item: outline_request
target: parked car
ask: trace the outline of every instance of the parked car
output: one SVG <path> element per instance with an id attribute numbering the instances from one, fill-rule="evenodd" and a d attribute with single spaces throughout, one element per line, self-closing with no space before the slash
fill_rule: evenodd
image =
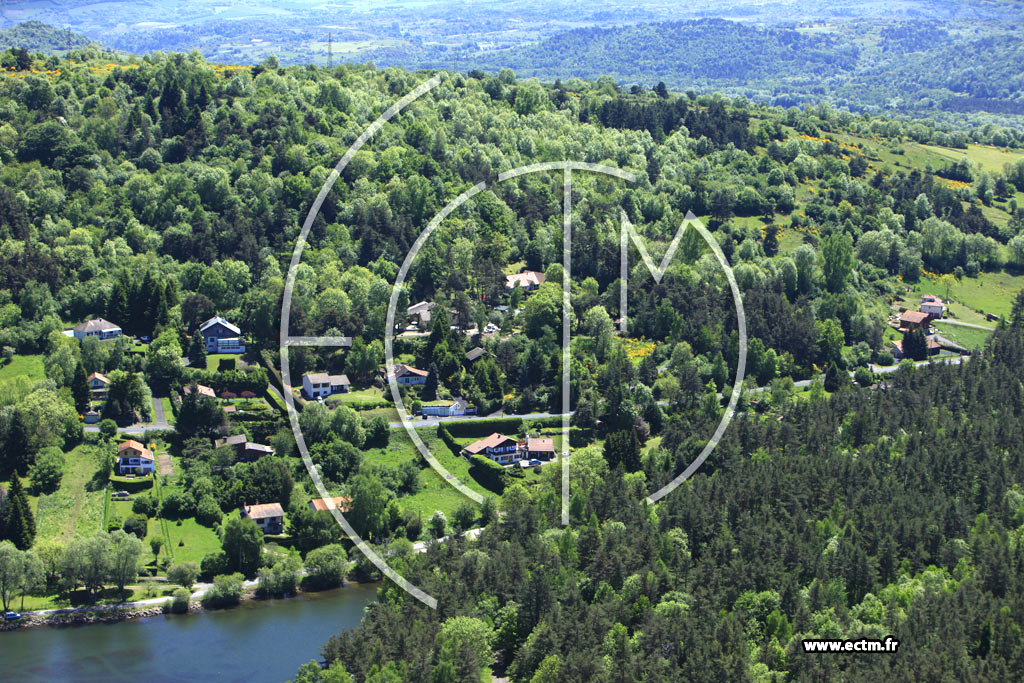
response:
<path id="1" fill-rule="evenodd" d="M 14 621 L 19 619 L 23 616 L 20 613 L 11 611 L 4 614 L 4 619 L 8 621 Z"/>
<path id="2" fill-rule="evenodd" d="M 115 498 L 126 498 L 131 494 L 125 490 L 113 491 L 110 497 Z"/>
<path id="3" fill-rule="evenodd" d="M 542 461 L 538 459 L 530 459 L 529 461 L 529 465 L 530 467 L 534 467 L 542 465 Z"/>

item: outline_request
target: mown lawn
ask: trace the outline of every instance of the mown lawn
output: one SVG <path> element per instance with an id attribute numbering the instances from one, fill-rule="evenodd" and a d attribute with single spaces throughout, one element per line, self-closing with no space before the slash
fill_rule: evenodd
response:
<path id="1" fill-rule="evenodd" d="M 175 563 L 186 561 L 200 563 L 204 555 L 221 550 L 220 539 L 212 529 L 201 525 L 192 518 L 181 520 L 180 527 L 178 521 L 166 520 L 166 527 L 170 541 L 170 547 L 163 549 L 163 553 L 169 553 Z M 147 548 L 147 557 L 152 557 Z"/>
<path id="2" fill-rule="evenodd" d="M 983 348 L 986 341 L 991 334 L 991 332 L 975 328 L 971 328 L 949 324 L 942 321 L 935 321 L 934 324 L 938 330 L 940 335 L 965 348 L 972 350 L 978 348 Z"/>
<path id="3" fill-rule="evenodd" d="M 15 377 L 19 375 L 26 375 L 29 379 L 36 380 L 42 380 L 46 378 L 42 355 L 19 355 L 15 354 L 12 358 L 10 362 L 0 366 L 0 379 L 6 379 Z"/>
<path id="4" fill-rule="evenodd" d="M 954 289 L 953 298 L 961 301 L 966 305 L 983 313 L 992 313 L 1005 317 L 1010 316 L 1014 299 L 1019 292 L 1024 288 L 1024 275 L 1013 275 L 1003 272 L 997 273 L 982 273 L 976 278 L 963 278 Z"/>
<path id="5" fill-rule="evenodd" d="M 170 397 L 163 397 L 159 399 L 162 406 L 165 420 L 167 424 L 173 426 L 176 421 L 173 411 Z"/>

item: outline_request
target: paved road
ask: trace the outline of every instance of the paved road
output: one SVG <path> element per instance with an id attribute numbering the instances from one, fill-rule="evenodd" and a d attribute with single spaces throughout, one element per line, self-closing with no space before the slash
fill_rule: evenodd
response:
<path id="1" fill-rule="evenodd" d="M 166 421 L 162 403 L 159 398 L 154 397 L 152 401 L 154 421 L 149 423 L 145 423 L 135 424 L 123 427 L 119 426 L 117 432 L 124 434 L 140 435 L 149 430 L 165 430 L 174 429 Z M 92 425 L 84 425 L 83 430 L 86 432 L 99 432 L 98 425 Z"/>
<path id="2" fill-rule="evenodd" d="M 418 428 L 423 427 L 435 427 L 442 422 L 461 421 L 476 419 L 472 416 L 454 416 L 452 417 L 432 417 L 427 419 L 415 418 L 411 421 L 414 427 Z M 518 415 L 506 415 L 502 413 L 495 413 L 480 419 L 497 419 L 518 417 L 524 419 L 540 419 L 560 416 L 561 413 L 538 412 Z M 391 429 L 403 429 L 403 424 L 401 421 L 389 422 Z"/>

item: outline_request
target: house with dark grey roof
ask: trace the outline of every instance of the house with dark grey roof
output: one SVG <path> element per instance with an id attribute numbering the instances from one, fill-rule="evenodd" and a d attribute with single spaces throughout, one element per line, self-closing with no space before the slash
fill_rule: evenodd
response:
<path id="1" fill-rule="evenodd" d="M 216 316 L 200 324 L 199 331 L 205 342 L 207 353 L 245 353 L 245 341 L 242 336 L 240 328 L 220 316 Z"/>

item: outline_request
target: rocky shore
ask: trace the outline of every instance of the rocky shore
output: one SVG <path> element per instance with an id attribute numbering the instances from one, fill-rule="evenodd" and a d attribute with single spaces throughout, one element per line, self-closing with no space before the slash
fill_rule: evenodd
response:
<path id="1" fill-rule="evenodd" d="M 0 623 L 0 631 L 9 631 L 24 628 L 43 626 L 64 626 L 105 623 L 111 623 L 147 617 L 159 616 L 167 613 L 162 605 L 145 607 L 116 609 L 62 613 L 38 616 L 34 615 L 27 616 L 17 621 Z M 202 606 L 197 602 L 191 602 L 189 608 L 189 613 L 197 613 L 203 610 Z"/>

